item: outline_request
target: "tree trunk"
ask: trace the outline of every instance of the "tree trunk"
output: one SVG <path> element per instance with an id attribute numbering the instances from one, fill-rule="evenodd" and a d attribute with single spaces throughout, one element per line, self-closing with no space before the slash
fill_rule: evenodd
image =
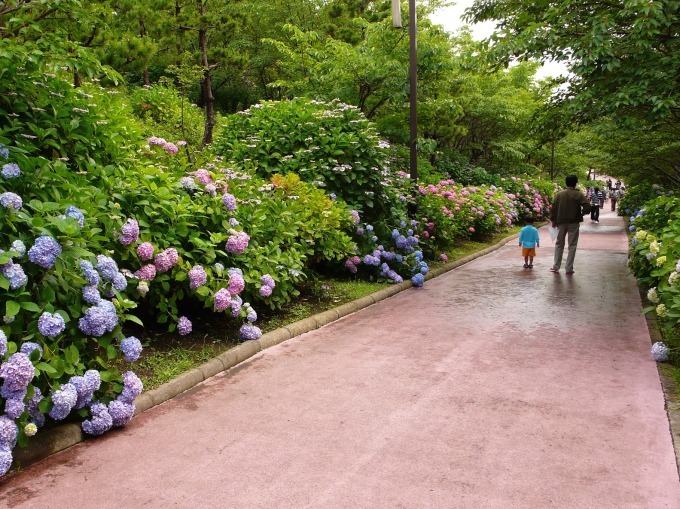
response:
<path id="1" fill-rule="evenodd" d="M 76 71 L 74 71 L 74 80 L 73 84 L 74 88 L 78 88 L 82 86 L 82 78 L 80 74 Z"/>
<path id="2" fill-rule="evenodd" d="M 199 47 L 201 54 L 202 65 L 204 68 L 204 78 L 202 84 L 202 94 L 204 102 L 205 112 L 205 125 L 202 145 L 205 146 L 212 143 L 214 123 L 215 125 L 214 98 L 212 87 L 211 76 L 207 52 L 207 29 L 202 25 L 199 31 Z M 201 18 L 205 17 L 206 5 L 204 0 L 198 0 Z"/>

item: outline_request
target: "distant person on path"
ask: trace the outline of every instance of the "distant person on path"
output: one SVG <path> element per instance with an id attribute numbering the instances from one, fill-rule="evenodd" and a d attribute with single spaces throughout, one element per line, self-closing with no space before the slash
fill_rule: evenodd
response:
<path id="1" fill-rule="evenodd" d="M 592 222 L 599 223 L 599 218 L 600 204 L 602 200 L 601 196 L 603 194 L 599 191 L 599 187 L 595 187 L 591 193 L 590 200 L 590 217 Z"/>
<path id="2" fill-rule="evenodd" d="M 616 205 L 618 201 L 621 197 L 621 191 L 618 189 L 613 189 L 610 196 L 611 202 L 611 211 L 615 211 L 616 209 Z"/>
<path id="3" fill-rule="evenodd" d="M 540 239 L 538 231 L 533 225 L 534 221 L 531 216 L 527 216 L 525 220 L 526 227 L 525 225 L 520 232 L 519 239 L 519 244 L 522 249 L 522 255 L 525 261 L 524 268 L 533 268 L 533 259 L 536 255 L 535 248 L 540 247 Z"/>
<path id="4" fill-rule="evenodd" d="M 612 190 L 613 184 L 611 179 L 610 177 L 607 181 L 607 186 L 608 190 Z"/>
<path id="5" fill-rule="evenodd" d="M 554 263 L 550 270 L 555 273 L 559 272 L 561 266 L 565 242 L 568 233 L 568 253 L 566 265 L 566 274 L 574 274 L 574 262 L 578 240 L 580 224 L 583 220 L 583 216 L 590 211 L 590 205 L 583 193 L 575 189 L 578 179 L 576 175 L 568 175 L 565 180 L 567 188 L 557 193 L 554 199 L 550 216 L 553 227 L 559 229 L 555 244 Z"/>

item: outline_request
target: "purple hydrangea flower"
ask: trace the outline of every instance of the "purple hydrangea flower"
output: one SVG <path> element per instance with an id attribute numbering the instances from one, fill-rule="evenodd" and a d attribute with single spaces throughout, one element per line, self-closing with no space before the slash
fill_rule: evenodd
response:
<path id="1" fill-rule="evenodd" d="M 137 248 L 137 253 L 140 259 L 144 261 L 151 260 L 153 258 L 154 248 L 152 244 L 148 242 L 142 242 Z"/>
<path id="2" fill-rule="evenodd" d="M 195 177 L 198 182 L 207 186 L 209 184 L 213 183 L 213 179 L 208 171 L 202 168 L 200 168 L 193 173 Z"/>
<path id="3" fill-rule="evenodd" d="M 264 274 L 260 279 L 261 283 L 266 286 L 273 288 L 276 286 L 274 280 L 271 275 L 267 274 Z"/>
<path id="4" fill-rule="evenodd" d="M 424 276 L 420 273 L 416 273 L 411 279 L 413 283 L 414 286 L 418 287 L 422 287 L 424 283 Z"/>
<path id="5" fill-rule="evenodd" d="M 28 341 L 22 344 L 20 350 L 21 353 L 24 353 L 30 357 L 31 353 L 35 350 L 38 349 L 41 358 L 43 354 L 43 350 L 41 346 L 37 343 Z"/>
<path id="6" fill-rule="evenodd" d="M 229 307 L 231 300 L 231 295 L 227 289 L 223 288 L 219 290 L 214 294 L 214 303 L 215 311 L 221 311 Z"/>
<path id="7" fill-rule="evenodd" d="M 230 218 L 229 221 L 230 226 L 234 227 L 239 225 L 240 224 L 238 220 L 235 218 Z"/>
<path id="8" fill-rule="evenodd" d="M 248 308 L 246 317 L 249 322 L 253 322 L 257 321 L 258 316 L 256 312 L 253 308 Z"/>
<path id="9" fill-rule="evenodd" d="M 43 312 L 38 321 L 38 329 L 41 334 L 52 339 L 62 333 L 65 329 L 65 319 L 58 313 Z"/>
<path id="10" fill-rule="evenodd" d="M 76 219 L 80 227 L 84 227 L 84 214 L 79 209 L 74 206 L 68 206 L 65 212 L 65 216 Z"/>
<path id="11" fill-rule="evenodd" d="M 112 418 L 108 412 L 106 405 L 99 403 L 95 403 L 90 406 L 91 419 L 83 421 L 81 425 L 82 428 L 85 433 L 94 436 L 100 436 L 111 428 L 113 424 Z"/>
<path id="12" fill-rule="evenodd" d="M 122 340 L 120 344 L 120 349 L 123 354 L 125 358 L 128 362 L 132 362 L 136 361 L 139 357 L 142 351 L 142 345 L 139 339 L 134 336 L 130 336 Z"/>
<path id="13" fill-rule="evenodd" d="M 130 421 L 134 414 L 135 408 L 133 404 L 128 403 L 118 400 L 112 400 L 108 406 L 108 412 L 112 419 L 112 423 L 114 427 L 121 427 L 126 425 Z"/>
<path id="14" fill-rule="evenodd" d="M 61 384 L 61 389 L 56 391 L 52 391 L 51 396 L 53 406 L 48 415 L 55 420 L 62 420 L 67 417 L 76 404 L 78 399 L 78 394 L 76 389 L 71 383 Z"/>
<path id="15" fill-rule="evenodd" d="M 0 195 L 0 204 L 7 209 L 19 210 L 24 205 L 20 196 L 14 193 L 10 192 L 6 192 L 1 194 Z"/>
<path id="16" fill-rule="evenodd" d="M 265 285 L 264 285 L 260 287 L 259 291 L 260 295 L 264 297 L 268 297 L 272 295 L 272 287 Z"/>
<path id="17" fill-rule="evenodd" d="M 0 447 L 4 447 L 13 448 L 16 443 L 17 435 L 18 437 L 18 428 L 13 420 L 3 415 L 4 416 L 0 416 Z"/>
<path id="18" fill-rule="evenodd" d="M 355 210 L 350 210 L 350 214 L 353 220 L 353 224 L 356 225 L 360 223 L 360 218 L 359 213 Z"/>
<path id="19" fill-rule="evenodd" d="M 5 475 L 9 470 L 11 466 L 13 459 L 12 453 L 10 447 L 0 446 L 0 477 Z"/>
<path id="20" fill-rule="evenodd" d="M 113 331 L 118 323 L 118 317 L 114 305 L 109 301 L 103 299 L 95 305 L 86 310 L 85 315 L 79 320 L 78 325 L 79 329 L 88 336 L 100 337 L 107 332 Z"/>
<path id="21" fill-rule="evenodd" d="M 241 276 L 243 276 L 243 272 L 242 269 L 235 267 L 230 267 L 227 272 L 230 277 L 235 274 L 237 274 Z"/>
<path id="22" fill-rule="evenodd" d="M 101 378 L 99 372 L 96 370 L 87 370 L 83 376 L 73 376 L 70 378 L 68 383 L 75 387 L 77 394 L 77 400 L 75 406 L 76 409 L 84 408 L 86 406 L 91 402 L 95 392 L 101 387 Z"/>
<path id="23" fill-rule="evenodd" d="M 43 396 L 39 388 L 34 387 L 34 392 L 33 397 L 29 400 L 27 405 L 28 409 L 29 415 L 32 420 L 38 427 L 43 427 L 45 420 L 44 414 L 39 410 L 39 404 L 42 400 Z"/>
<path id="24" fill-rule="evenodd" d="M 8 163 L 3 166 L 1 172 L 2 176 L 7 179 L 16 178 L 21 175 L 21 171 L 19 167 L 16 163 Z"/>
<path id="25" fill-rule="evenodd" d="M 204 268 L 199 265 L 195 265 L 189 272 L 188 274 L 190 282 L 190 289 L 196 289 L 206 284 L 207 280 L 207 274 Z"/>
<path id="26" fill-rule="evenodd" d="M 231 295 L 236 295 L 240 293 L 244 290 L 245 286 L 245 281 L 242 275 L 237 273 L 233 273 L 229 278 L 228 286 L 228 290 Z"/>
<path id="27" fill-rule="evenodd" d="M 19 254 L 19 256 L 23 256 L 26 252 L 26 247 L 24 243 L 20 240 L 14 240 L 11 245 L 11 249 Z"/>
<path id="28" fill-rule="evenodd" d="M 395 241 L 396 247 L 399 249 L 403 250 L 408 248 L 409 246 L 408 242 L 405 236 L 399 234 Z"/>
<path id="29" fill-rule="evenodd" d="M 262 331 L 259 327 L 252 325 L 248 323 L 244 323 L 241 327 L 239 331 L 239 338 L 243 340 L 243 341 L 259 339 L 262 335 Z"/>
<path id="30" fill-rule="evenodd" d="M 162 147 L 165 152 L 171 155 L 175 155 L 178 151 L 179 150 L 176 144 L 175 144 L 171 142 L 166 142 Z"/>
<path id="31" fill-rule="evenodd" d="M 8 344 L 7 343 L 7 337 L 4 331 L 0 330 L 0 357 L 4 357 L 7 351 Z"/>
<path id="32" fill-rule="evenodd" d="M 113 281 L 116 276 L 119 272 L 118 267 L 116 263 L 112 258 L 102 255 L 97 255 L 97 264 L 96 268 L 102 278 L 108 281 Z"/>
<path id="33" fill-rule="evenodd" d="M 97 286 L 100 282 L 100 278 L 99 274 L 95 269 L 91 262 L 85 260 L 81 260 L 80 265 L 81 271 L 86 281 L 91 285 Z"/>
<path id="34" fill-rule="evenodd" d="M 82 288 L 82 295 L 84 301 L 90 304 L 97 304 L 101 300 L 101 296 L 97 286 L 93 285 L 87 285 Z"/>
<path id="35" fill-rule="evenodd" d="M 172 268 L 179 260 L 179 256 L 177 250 L 173 248 L 169 248 L 157 254 L 154 263 L 156 267 L 158 273 L 162 273 L 166 272 Z"/>
<path id="36" fill-rule="evenodd" d="M 237 200 L 232 194 L 226 193 L 222 195 L 222 201 L 224 205 L 228 211 L 233 211 L 236 209 L 237 205 Z"/>
<path id="37" fill-rule="evenodd" d="M 114 278 L 112 282 L 113 288 L 118 291 L 124 291 L 127 287 L 127 280 L 125 276 L 121 273 L 119 271 Z"/>
<path id="38" fill-rule="evenodd" d="M 192 177 L 182 177 L 179 182 L 181 187 L 188 191 L 194 191 L 197 189 L 197 185 L 195 181 Z"/>
<path id="39" fill-rule="evenodd" d="M 143 389 L 143 385 L 140 379 L 131 370 L 122 375 L 123 382 L 124 386 L 123 390 L 117 399 L 125 403 L 132 404 L 135 398 L 141 394 Z"/>
<path id="40" fill-rule="evenodd" d="M 162 146 L 166 144 L 168 142 L 164 139 L 159 137 L 153 136 L 151 136 L 147 141 L 148 145 Z"/>
<path id="41" fill-rule="evenodd" d="M 5 159 L 7 159 L 9 156 L 9 150 L 7 147 L 0 143 L 0 156 L 1 156 Z"/>
<path id="42" fill-rule="evenodd" d="M 667 346 L 662 342 L 657 342 L 653 344 L 651 351 L 653 357 L 656 362 L 664 362 L 668 360 L 668 356 L 669 350 Z"/>
<path id="43" fill-rule="evenodd" d="M 27 392 L 27 386 L 20 387 L 18 390 L 14 390 L 10 389 L 7 383 L 3 383 L 0 387 L 0 397 L 7 399 L 22 399 L 26 396 Z"/>
<path id="44" fill-rule="evenodd" d="M 121 233 L 118 239 L 122 245 L 129 245 L 134 243 L 138 240 L 139 236 L 139 226 L 138 222 L 134 219 L 128 218 L 125 223 L 121 228 Z"/>
<path id="45" fill-rule="evenodd" d="M 358 227 L 356 230 L 356 234 L 358 235 L 362 235 L 366 232 L 365 231 L 363 227 Z"/>
<path id="46" fill-rule="evenodd" d="M 3 275 L 7 278 L 10 284 L 10 288 L 14 290 L 23 287 L 29 281 L 21 265 L 9 262 L 2 270 Z"/>
<path id="47" fill-rule="evenodd" d="M 44 268 L 48 269 L 53 267 L 57 257 L 62 253 L 62 248 L 56 240 L 49 236 L 46 235 L 42 235 L 36 239 L 34 246 L 29 249 L 28 256 L 30 261 Z"/>
<path id="48" fill-rule="evenodd" d="M 183 316 L 181 317 L 180 317 L 177 325 L 177 329 L 180 335 L 187 335 L 192 332 L 192 325 L 191 321 L 187 318 Z"/>
<path id="49" fill-rule="evenodd" d="M 23 413 L 26 408 L 26 406 L 23 399 L 7 399 L 5 402 L 5 413 L 9 418 L 14 419 L 18 419 Z"/>
<path id="50" fill-rule="evenodd" d="M 154 279 L 156 275 L 157 271 L 156 269 L 156 265 L 152 264 L 147 264 L 135 272 L 135 277 L 142 280 L 146 281 L 150 281 Z"/>
<path id="51" fill-rule="evenodd" d="M 244 253 L 248 245 L 250 238 L 245 232 L 237 232 L 237 233 L 229 237 L 225 246 L 226 251 L 232 254 L 240 254 Z"/>

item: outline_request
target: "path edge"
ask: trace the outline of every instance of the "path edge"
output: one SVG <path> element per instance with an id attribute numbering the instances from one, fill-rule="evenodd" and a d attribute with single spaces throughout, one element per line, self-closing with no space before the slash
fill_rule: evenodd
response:
<path id="1" fill-rule="evenodd" d="M 388 287 L 358 299 L 279 328 L 264 334 L 257 340 L 250 340 L 233 347 L 214 358 L 154 389 L 144 392 L 135 399 L 135 416 L 177 396 L 204 381 L 245 361 L 259 352 L 288 340 L 326 325 L 413 287 L 413 283 L 409 280 Z M 50 429 L 33 437 L 25 448 L 15 448 L 13 452 L 13 463 L 10 471 L 27 467 L 41 460 L 91 438 L 82 432 L 80 425 L 75 423 L 66 423 Z M 429 271 L 425 277 L 426 281 L 439 276 L 499 249 L 511 241 L 518 238 L 518 234 L 513 234 L 486 248 Z"/>

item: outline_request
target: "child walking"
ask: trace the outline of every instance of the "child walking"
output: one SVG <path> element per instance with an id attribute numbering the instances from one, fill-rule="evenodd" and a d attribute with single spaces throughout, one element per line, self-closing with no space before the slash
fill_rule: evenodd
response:
<path id="1" fill-rule="evenodd" d="M 538 230 L 533 225 L 534 221 L 532 217 L 528 216 L 525 220 L 526 226 L 522 228 L 519 237 L 519 244 L 522 249 L 522 255 L 525 261 L 524 268 L 533 268 L 533 260 L 536 255 L 535 248 L 540 247 L 540 240 Z"/>

